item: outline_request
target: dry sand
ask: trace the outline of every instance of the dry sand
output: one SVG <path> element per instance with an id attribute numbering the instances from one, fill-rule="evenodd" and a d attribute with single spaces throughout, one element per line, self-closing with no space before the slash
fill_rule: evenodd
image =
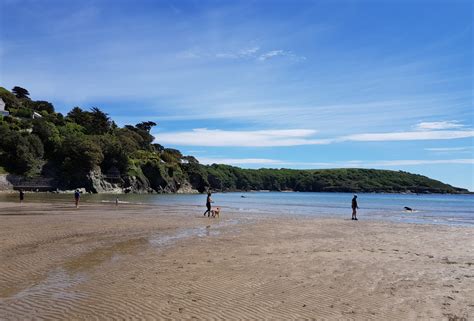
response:
<path id="1" fill-rule="evenodd" d="M 77 320 L 192 319 L 236 320 L 241 319 L 317 319 L 398 320 L 421 319 L 469 320 L 474 318 L 474 232 L 473 228 L 314 218 L 268 217 L 224 211 L 220 219 L 201 218 L 202 209 L 191 207 L 156 207 L 136 205 L 85 204 L 78 211 L 69 204 L 26 204 L 2 203 L 0 207 L 0 320 L 53 319 Z"/>

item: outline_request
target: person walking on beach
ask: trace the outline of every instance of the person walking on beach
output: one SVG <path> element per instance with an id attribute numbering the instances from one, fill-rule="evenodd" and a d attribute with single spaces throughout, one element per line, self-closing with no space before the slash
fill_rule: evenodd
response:
<path id="1" fill-rule="evenodd" d="M 356 216 L 357 214 L 357 209 L 359 208 L 358 206 L 357 199 L 357 195 L 354 195 L 353 199 L 352 200 L 352 220 L 358 220 Z"/>
<path id="2" fill-rule="evenodd" d="M 77 189 L 74 194 L 75 201 L 75 205 L 77 209 L 79 206 L 80 195 L 80 191 Z"/>
<path id="3" fill-rule="evenodd" d="M 207 216 L 210 217 L 211 209 L 211 203 L 213 203 L 212 199 L 211 198 L 211 192 L 208 192 L 206 202 L 206 206 L 207 210 L 204 212 L 204 216 L 205 216 L 207 212 Z"/>
<path id="4" fill-rule="evenodd" d="M 22 204 L 24 200 L 24 193 L 22 189 L 21 190 L 20 188 L 19 193 L 20 204 Z"/>

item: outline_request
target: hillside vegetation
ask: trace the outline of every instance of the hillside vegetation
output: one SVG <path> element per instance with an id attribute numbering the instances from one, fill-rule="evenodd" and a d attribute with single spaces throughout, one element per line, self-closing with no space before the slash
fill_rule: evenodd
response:
<path id="1" fill-rule="evenodd" d="M 9 91 L 0 86 L 0 95 L 11 115 L 0 118 L 0 167 L 2 171 L 28 178 L 44 177 L 52 179 L 52 188 L 63 189 L 83 188 L 92 192 L 120 191 L 141 193 L 150 192 L 184 192 L 214 190 L 222 191 L 245 190 L 274 190 L 354 192 L 405 192 L 428 193 L 461 193 L 466 191 L 423 176 L 403 172 L 369 169 L 338 169 L 316 170 L 266 169 L 251 170 L 225 165 L 202 165 L 192 156 L 183 156 L 179 150 L 164 147 L 156 142 L 150 131 L 157 123 L 149 121 L 120 127 L 96 106 L 87 111 L 77 106 L 65 115 L 58 113 L 50 102 L 30 100 L 27 89 L 16 87 Z"/>

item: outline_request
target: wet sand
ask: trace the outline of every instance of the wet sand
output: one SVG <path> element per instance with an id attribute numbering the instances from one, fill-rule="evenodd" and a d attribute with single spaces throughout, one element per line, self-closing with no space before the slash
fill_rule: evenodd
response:
<path id="1" fill-rule="evenodd" d="M 273 319 L 317 319 L 396 320 L 423 319 L 468 320 L 474 318 L 474 228 L 380 222 L 314 218 L 268 217 L 251 214 L 232 213 L 224 208 L 221 219 L 202 218 L 203 209 L 192 207 L 156 207 L 141 205 L 84 204 L 77 210 L 70 204 L 56 203 L 0 203 L 0 320 L 53 319 L 73 320 L 132 319 Z"/>

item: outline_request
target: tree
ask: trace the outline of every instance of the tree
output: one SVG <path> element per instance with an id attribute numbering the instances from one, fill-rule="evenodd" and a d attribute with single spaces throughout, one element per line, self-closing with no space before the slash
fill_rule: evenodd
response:
<path id="1" fill-rule="evenodd" d="M 44 151 L 42 142 L 35 134 L 27 135 L 23 135 L 16 131 L 10 131 L 6 130 L 3 134 L 2 140 L 0 140 L 0 150 L 3 150 L 1 161 L 8 171 L 13 173 L 31 175 L 37 174 L 41 165 Z"/>
<path id="2" fill-rule="evenodd" d="M 54 113 L 55 110 L 53 105 L 49 102 L 45 101 L 31 101 L 28 105 L 29 107 L 35 111 L 40 112 L 44 111 L 50 114 Z"/>
<path id="3" fill-rule="evenodd" d="M 127 125 L 124 127 L 135 132 L 141 136 L 143 140 L 143 141 L 140 145 L 140 147 L 147 150 L 151 150 L 152 148 L 151 143 L 153 142 L 154 138 L 155 137 L 150 134 L 150 131 L 152 127 L 157 125 L 156 123 L 151 121 L 146 121 L 148 122 L 142 122 L 135 125 L 136 126 Z"/>
<path id="4" fill-rule="evenodd" d="M 86 178 L 90 171 L 98 167 L 103 160 L 104 156 L 99 145 L 84 135 L 82 136 L 76 136 L 72 135 L 65 138 L 64 142 L 62 144 L 61 150 L 58 154 L 62 155 L 63 158 L 62 163 L 62 174 L 63 184 L 67 186 L 87 186 Z"/>
<path id="5" fill-rule="evenodd" d="M 6 110 L 16 109 L 20 107 L 21 105 L 19 101 L 13 93 L 2 87 L 0 87 L 0 98 L 5 102 L 5 106 Z"/>
<path id="6" fill-rule="evenodd" d="M 91 121 L 90 116 L 88 112 L 84 111 L 79 107 L 75 107 L 66 115 L 67 119 L 75 123 L 84 127 L 85 129 L 89 125 Z"/>
<path id="7" fill-rule="evenodd" d="M 99 108 L 95 107 L 94 106 L 91 110 L 90 115 L 90 119 L 91 121 L 89 125 L 89 132 L 93 134 L 96 134 L 101 135 L 107 133 L 111 128 L 112 123 L 110 119 L 106 113 L 102 112 Z"/>
<path id="8" fill-rule="evenodd" d="M 126 153 L 130 155 L 137 151 L 140 147 L 140 146 L 143 142 L 143 138 L 137 133 L 134 131 L 127 128 L 116 129 L 115 133 L 119 140 L 120 140 L 122 147 Z"/>
<path id="9" fill-rule="evenodd" d="M 182 158 L 182 159 L 184 163 L 199 164 L 199 161 L 193 156 L 185 156 L 183 157 Z"/>
<path id="10" fill-rule="evenodd" d="M 31 94 L 27 90 L 21 87 L 17 86 L 16 86 L 12 89 L 12 93 L 18 98 L 21 99 L 25 98 L 29 99 L 29 97 L 27 97 Z"/>
<path id="11" fill-rule="evenodd" d="M 93 107 L 90 112 L 82 110 L 80 107 L 74 107 L 67 115 L 67 119 L 76 123 L 82 126 L 86 129 L 86 134 L 96 135 L 100 135 L 104 134 L 108 132 L 112 129 L 112 123 L 110 119 L 107 114 L 103 112 L 97 107 Z"/>
<path id="12" fill-rule="evenodd" d="M 33 127 L 32 133 L 38 136 L 41 140 L 44 146 L 44 150 L 47 156 L 52 156 L 54 152 L 60 143 L 60 138 L 59 131 L 54 124 L 43 119 L 35 119 L 32 121 Z"/>
<path id="13" fill-rule="evenodd" d="M 151 121 L 145 121 L 147 122 L 142 122 L 138 124 L 135 126 L 137 129 L 144 130 L 148 132 L 150 132 L 151 128 L 157 125 L 155 122 Z"/>
<path id="14" fill-rule="evenodd" d="M 120 139 L 113 135 L 107 134 L 105 135 L 96 136 L 96 141 L 100 147 L 104 156 L 102 163 L 100 165 L 103 172 L 106 172 L 112 168 L 117 168 L 121 173 L 125 173 L 128 168 L 129 162 L 128 157 L 122 146 Z"/>

